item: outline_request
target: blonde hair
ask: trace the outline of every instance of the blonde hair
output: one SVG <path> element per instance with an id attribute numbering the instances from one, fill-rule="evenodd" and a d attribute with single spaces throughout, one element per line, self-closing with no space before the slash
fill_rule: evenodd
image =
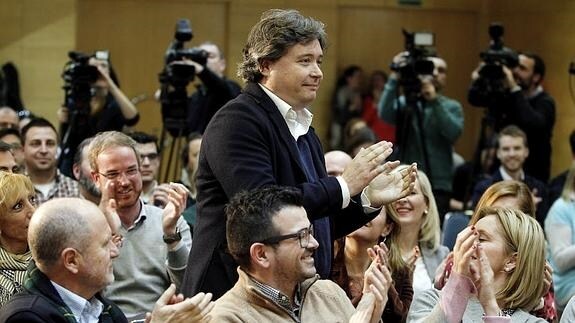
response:
<path id="1" fill-rule="evenodd" d="M 517 201 L 517 208 L 523 212 L 533 217 L 535 217 L 536 208 L 529 188 L 525 183 L 514 180 L 506 180 L 497 182 L 488 187 L 486 191 L 482 195 L 476 207 L 476 210 L 493 205 L 499 198 L 506 197 L 514 197 Z"/>
<path id="2" fill-rule="evenodd" d="M 427 206 L 427 213 L 423 218 L 423 222 L 421 225 L 419 232 L 419 244 L 428 249 L 434 252 L 440 245 L 440 234 L 441 236 L 439 214 L 433 193 L 431 184 L 426 174 L 422 171 L 418 169 L 416 178 L 419 183 L 422 195 L 424 196 Z M 399 172 L 409 167 L 409 165 L 399 165 L 394 171 Z M 394 208 L 389 206 L 388 209 L 397 219 L 399 217 Z"/>
<path id="3" fill-rule="evenodd" d="M 496 299 L 506 307 L 511 308 L 520 308 L 529 312 L 539 303 L 544 287 L 545 247 L 545 240 L 543 230 L 535 219 L 516 209 L 486 207 L 478 210 L 470 224 L 476 224 L 480 219 L 493 214 L 499 223 L 498 227 L 505 244 L 505 248 L 508 255 L 516 254 L 516 265 L 513 271 L 509 275 L 502 289 L 496 292 Z"/>
<path id="4" fill-rule="evenodd" d="M 386 222 L 394 225 L 392 229 L 385 239 L 385 243 L 389 251 L 388 257 L 391 274 L 404 271 L 409 269 L 406 263 L 403 259 L 401 252 L 399 243 L 401 230 L 399 219 L 396 213 L 391 211 L 393 208 L 390 203 L 385 206 L 386 216 Z"/>
<path id="5" fill-rule="evenodd" d="M 16 202 L 24 197 L 27 198 L 31 195 L 35 195 L 35 190 L 31 180 L 27 176 L 20 174 L 5 172 L 0 172 L 0 216 L 5 216 L 11 208 Z"/>
<path id="6" fill-rule="evenodd" d="M 136 148 L 137 143 L 132 138 L 125 134 L 117 131 L 106 131 L 96 135 L 91 142 L 88 147 L 88 156 L 91 167 L 93 171 L 99 171 L 97 163 L 97 159 L 100 154 L 107 149 L 114 147 L 127 147 L 133 150 L 135 155 L 138 162 L 138 168 L 140 165 L 140 159 L 138 154 Z"/>

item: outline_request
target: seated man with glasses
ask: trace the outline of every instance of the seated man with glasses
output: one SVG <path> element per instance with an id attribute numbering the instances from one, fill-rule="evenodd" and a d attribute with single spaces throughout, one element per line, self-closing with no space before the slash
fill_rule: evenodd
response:
<path id="1" fill-rule="evenodd" d="M 153 204 L 153 201 L 151 201 L 152 193 L 158 186 L 157 178 L 160 168 L 160 160 L 158 143 L 158 139 L 156 136 L 142 132 L 134 132 L 129 134 L 130 137 L 136 141 L 136 149 L 139 155 L 140 161 L 140 171 L 142 179 L 142 190 L 141 197 L 145 204 Z M 164 201 L 166 203 L 162 203 L 162 208 L 168 201 Z"/>
<path id="2" fill-rule="evenodd" d="M 12 173 L 19 173 L 19 168 L 16 162 L 10 145 L 0 140 L 0 171 Z"/>
<path id="3" fill-rule="evenodd" d="M 0 129 L 0 140 L 10 145 L 13 155 L 21 173 L 25 173 L 25 159 L 23 147 L 23 142 L 18 129 L 9 128 Z"/>
<path id="4" fill-rule="evenodd" d="M 366 272 L 362 299 L 355 310 L 343 290 L 331 280 L 321 280 L 316 272 L 313 255 L 318 247 L 318 242 L 313 235 L 313 228 L 303 207 L 303 196 L 295 188 L 274 186 L 251 191 L 238 193 L 226 207 L 227 224 L 226 229 L 228 248 L 235 261 L 239 264 L 238 272 L 239 278 L 234 287 L 217 300 L 213 309 L 208 316 L 210 322 L 349 322 L 378 322 L 387 301 L 387 291 L 392 282 L 391 276 L 384 263 L 384 251 L 377 246 L 369 250 L 373 262 Z"/>
<path id="5" fill-rule="evenodd" d="M 125 134 L 114 131 L 97 134 L 87 148 L 92 179 L 102 195 L 100 204 L 102 208 L 115 208 L 121 221 L 121 226 L 118 233 L 123 237 L 123 246 L 120 254 L 114 261 L 114 272 L 115 280 L 106 288 L 105 295 L 119 306 L 130 320 L 152 310 L 156 301 L 173 282 L 179 287 L 184 274 L 191 245 L 191 236 L 189 227 L 181 216 L 186 204 L 187 189 L 181 184 L 170 183 L 169 201 L 163 210 L 152 205 L 144 204 L 140 197 L 142 190 L 141 158 L 136 148 L 136 142 Z"/>

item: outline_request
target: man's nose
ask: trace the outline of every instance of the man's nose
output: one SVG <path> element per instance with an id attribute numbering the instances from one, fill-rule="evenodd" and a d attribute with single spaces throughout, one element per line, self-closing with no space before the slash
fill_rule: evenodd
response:
<path id="1" fill-rule="evenodd" d="M 313 235 L 310 235 L 310 240 L 307 248 L 310 249 L 314 250 L 318 248 L 319 247 L 319 243 L 318 242 Z"/>
<path id="2" fill-rule="evenodd" d="M 314 77 L 322 79 L 323 77 L 323 73 L 319 64 L 317 63 L 315 63 L 313 64 L 314 68 L 312 70 L 311 75 Z"/>

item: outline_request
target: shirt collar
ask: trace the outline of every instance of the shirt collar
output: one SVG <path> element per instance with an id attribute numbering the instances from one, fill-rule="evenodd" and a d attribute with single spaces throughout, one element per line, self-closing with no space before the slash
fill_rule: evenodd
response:
<path id="1" fill-rule="evenodd" d="M 280 113 L 284 119 L 292 135 L 296 141 L 300 136 L 305 135 L 308 131 L 311 125 L 313 118 L 313 114 L 306 108 L 299 111 L 295 111 L 290 105 L 264 86 L 258 82 L 258 84 L 261 88 L 270 98 L 274 103 L 278 109 Z"/>
<path id="2" fill-rule="evenodd" d="M 137 218 L 135 219 L 133 225 L 126 229 L 129 231 L 133 229 L 141 223 L 143 223 L 147 217 L 144 205 L 146 205 L 145 204 L 141 198 L 139 199 L 140 207 L 140 211 Z"/>
<path id="3" fill-rule="evenodd" d="M 92 322 L 99 322 L 99 317 L 104 307 L 103 303 L 101 301 L 94 297 L 88 300 L 72 292 L 56 283 L 52 281 L 50 281 L 64 302 L 70 309 L 75 317 L 77 322 L 87 323 Z"/>
<path id="4" fill-rule="evenodd" d="M 538 95 L 542 92 L 543 92 L 543 89 L 541 85 L 538 85 L 535 89 L 528 97 L 528 99 L 531 99 Z"/>
<path id="5" fill-rule="evenodd" d="M 279 305 L 291 313 L 297 318 L 299 318 L 299 312 L 301 305 L 301 284 L 297 283 L 296 292 L 294 298 L 294 304 L 292 304 L 288 296 L 273 287 L 258 281 L 248 274 L 246 273 L 250 280 L 253 282 L 255 287 L 268 298 L 272 300 Z"/>
<path id="6" fill-rule="evenodd" d="M 502 176 L 502 179 L 505 180 L 514 180 L 505 170 L 503 166 L 500 166 L 499 170 Z M 520 179 L 522 181 L 524 181 L 525 174 L 524 174 L 523 170 L 521 170 Z"/>

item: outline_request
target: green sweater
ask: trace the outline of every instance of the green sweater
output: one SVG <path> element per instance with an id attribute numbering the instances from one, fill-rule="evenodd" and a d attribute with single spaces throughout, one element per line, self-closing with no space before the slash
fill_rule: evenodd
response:
<path id="1" fill-rule="evenodd" d="M 406 102 L 402 95 L 399 99 L 399 107 L 395 95 L 398 84 L 397 79 L 390 78 L 385 86 L 378 106 L 379 116 L 385 121 L 398 127 L 406 127 L 407 141 L 397 143 L 400 149 L 400 160 L 403 164 L 418 163 L 418 168 L 428 174 L 434 190 L 439 189 L 450 193 L 452 189 L 453 157 L 452 158 L 453 145 L 462 133 L 464 123 L 462 107 L 459 102 L 438 94 L 435 100 L 427 102 L 417 107 L 421 113 L 423 130 L 419 125 L 417 118 L 413 117 L 407 125 L 396 124 L 398 111 L 404 111 Z M 424 139 L 430 165 L 425 164 L 423 144 L 421 139 L 423 134 Z"/>

